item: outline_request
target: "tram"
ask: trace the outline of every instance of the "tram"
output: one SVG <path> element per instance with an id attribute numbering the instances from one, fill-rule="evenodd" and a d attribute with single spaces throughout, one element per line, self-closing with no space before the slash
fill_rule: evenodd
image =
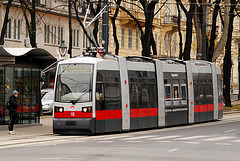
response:
<path id="1" fill-rule="evenodd" d="M 77 57 L 65 60 L 58 63 L 56 75 L 53 117 L 53 134 L 90 134 L 127 131 L 142 129 L 163 127 L 176 125 L 197 123 L 221 119 L 223 115 L 222 81 L 220 68 L 213 63 L 205 61 L 197 60 L 183 61 L 171 59 L 153 59 L 145 57 L 124 57 L 112 55 L 105 55 L 104 59 L 93 57 Z"/>

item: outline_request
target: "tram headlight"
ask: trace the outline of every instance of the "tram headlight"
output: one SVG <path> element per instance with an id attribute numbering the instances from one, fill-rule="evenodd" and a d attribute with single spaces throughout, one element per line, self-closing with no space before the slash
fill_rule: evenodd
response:
<path id="1" fill-rule="evenodd" d="M 92 112 L 92 107 L 83 107 L 82 110 L 82 112 L 86 113 L 87 112 Z"/>
<path id="2" fill-rule="evenodd" d="M 61 112 L 60 113 L 64 112 L 64 107 L 56 107 L 55 105 L 55 110 L 53 111 L 57 112 Z"/>

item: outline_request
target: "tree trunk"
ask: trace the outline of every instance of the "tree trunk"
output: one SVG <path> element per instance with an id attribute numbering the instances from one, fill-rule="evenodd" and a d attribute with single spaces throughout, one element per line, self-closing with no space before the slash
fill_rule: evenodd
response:
<path id="1" fill-rule="evenodd" d="M 179 3 L 175 4 L 177 5 L 178 13 L 178 17 L 177 21 L 178 27 L 179 41 L 179 58 L 181 61 L 183 57 L 182 48 L 182 44 L 183 46 L 182 40 L 181 25 L 181 13 L 179 5 Z"/>
<path id="2" fill-rule="evenodd" d="M 207 56 L 207 60 L 209 61 L 213 61 L 212 60 L 214 49 L 216 37 L 216 24 L 217 20 L 218 12 L 220 8 L 219 4 L 220 2 L 220 0 L 216 0 L 215 3 L 213 14 L 212 21 L 212 25 L 211 36 L 210 40 L 209 53 Z"/>
<path id="3" fill-rule="evenodd" d="M 84 33 L 92 45 L 96 47 L 99 47 L 97 46 L 96 45 L 87 32 L 79 16 L 80 14 L 78 12 L 78 7 L 75 0 L 74 2 L 73 0 L 73 4 L 75 12 L 75 13 L 77 20 L 79 23 Z"/>
<path id="4" fill-rule="evenodd" d="M 153 34 L 153 32 L 151 32 L 151 38 L 150 36 L 151 41 L 152 51 L 153 51 L 153 55 L 157 55 L 157 50 L 155 40 Z"/>
<path id="5" fill-rule="evenodd" d="M 224 76 L 224 88 L 223 92 L 224 96 L 224 100 L 225 106 L 229 107 L 233 106 L 231 104 L 230 92 L 231 84 L 230 77 L 231 79 L 231 69 L 232 65 L 231 54 L 231 44 L 232 40 L 233 24 L 234 19 L 235 15 L 234 16 L 234 11 L 236 7 L 236 0 L 231 0 L 231 8 L 229 14 L 229 21 L 228 34 L 226 47 L 226 51 L 224 59 L 224 64 L 223 68 Z M 226 27 L 226 24 L 225 25 Z"/>
<path id="6" fill-rule="evenodd" d="M 186 16 L 187 20 L 186 25 L 186 38 L 184 50 L 184 60 L 190 60 L 191 51 L 192 35 L 192 25 L 193 27 L 192 22 L 193 16 L 196 4 L 196 0 L 190 0 L 190 6 L 189 11 L 185 10 L 187 9 L 185 8 L 180 0 L 176 0 L 176 1 L 180 6 L 184 12 Z"/>
<path id="7" fill-rule="evenodd" d="M 32 47 L 33 48 L 37 48 L 36 37 L 36 12 L 35 8 L 36 4 L 36 0 L 32 0 L 32 9 L 29 10 L 31 15 L 31 23 L 30 21 L 31 26 L 31 30 L 30 43 Z"/>
<path id="8" fill-rule="evenodd" d="M 13 1 L 14 0 L 9 0 L 6 8 L 5 16 L 2 28 L 0 40 L 0 45 L 4 45 L 4 38 L 6 33 L 8 21 L 9 21 L 8 18 L 11 5 Z"/>
<path id="9" fill-rule="evenodd" d="M 196 3 L 196 0 L 191 0 L 190 3 L 190 8 L 187 14 L 186 15 L 187 19 L 186 26 L 187 24 L 186 31 L 186 38 L 184 50 L 184 60 L 190 60 L 191 52 L 192 36 L 193 23 L 192 22 L 194 12 Z"/>
<path id="10" fill-rule="evenodd" d="M 140 0 L 140 2 L 144 8 L 145 22 L 145 31 L 143 35 L 141 36 L 142 48 L 142 56 L 150 57 L 150 49 L 151 41 L 152 27 L 154 15 L 154 10 L 155 6 L 158 1 L 152 1 L 149 3 L 145 1 L 142 1 Z"/>
<path id="11" fill-rule="evenodd" d="M 116 4 L 117 2 L 117 7 L 114 14 L 112 18 L 113 33 L 113 36 L 116 47 L 115 50 L 115 55 L 118 55 L 119 53 L 119 42 L 117 37 L 117 33 L 116 24 L 115 22 L 119 11 L 119 6 L 118 8 L 119 4 L 120 6 L 121 0 L 117 0 Z"/>
<path id="12" fill-rule="evenodd" d="M 195 10 L 194 14 L 195 13 L 193 17 L 196 34 L 197 44 L 197 51 L 198 53 L 202 53 L 202 26 L 201 28 L 202 24 L 201 26 L 202 22 L 201 24 L 202 16 L 202 9 L 201 5 L 199 8 L 198 6 L 197 4 Z"/>
<path id="13" fill-rule="evenodd" d="M 227 37 L 228 33 L 229 21 L 229 16 L 230 6 L 227 4 L 230 4 L 230 0 L 225 0 L 224 3 L 225 4 L 224 11 L 224 25 L 223 32 L 220 39 L 215 48 L 214 51 L 212 59 L 212 62 L 214 62 L 218 57 L 221 53 L 226 43 L 228 36 Z"/>
<path id="14" fill-rule="evenodd" d="M 71 59 L 72 57 L 72 19 L 71 21 L 72 15 L 72 10 L 71 12 L 72 8 L 72 5 L 71 0 L 68 0 L 68 8 L 69 16 L 68 14 L 69 24 L 69 46 L 68 53 L 70 57 Z"/>

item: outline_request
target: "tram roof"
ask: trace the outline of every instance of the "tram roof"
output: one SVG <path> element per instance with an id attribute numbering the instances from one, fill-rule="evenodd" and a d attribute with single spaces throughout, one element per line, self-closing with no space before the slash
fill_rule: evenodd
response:
<path id="1" fill-rule="evenodd" d="M 104 61 L 108 61 L 105 59 L 93 57 L 90 57 L 86 56 L 88 57 L 84 56 L 86 57 L 82 56 L 77 56 L 79 57 L 75 57 L 70 59 L 66 59 L 60 62 L 59 63 L 59 64 L 72 63 L 83 63 L 90 64 L 94 64 L 98 62 Z"/>

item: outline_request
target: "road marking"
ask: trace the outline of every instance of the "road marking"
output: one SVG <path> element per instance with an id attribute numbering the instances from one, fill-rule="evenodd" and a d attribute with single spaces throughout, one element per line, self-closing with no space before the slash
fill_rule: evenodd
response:
<path id="1" fill-rule="evenodd" d="M 125 141 L 128 142 L 134 142 L 132 143 L 137 142 L 143 142 L 141 141 Z"/>
<path id="2" fill-rule="evenodd" d="M 156 142 L 163 143 L 168 143 L 172 141 L 154 141 Z"/>
<path id="3" fill-rule="evenodd" d="M 203 135 L 197 135 L 199 136 L 194 136 L 181 138 L 174 139 L 177 140 L 186 140 L 197 139 L 207 137 L 209 136 Z"/>
<path id="4" fill-rule="evenodd" d="M 150 140 L 158 140 L 169 139 L 178 137 L 182 137 L 184 135 L 173 135 L 171 136 L 159 137 L 147 139 Z"/>
<path id="5" fill-rule="evenodd" d="M 203 139 L 203 141 L 216 141 L 230 139 L 234 138 L 236 137 L 225 136 L 221 136 L 223 137 L 218 137 L 206 139 Z"/>
<path id="6" fill-rule="evenodd" d="M 190 144 L 200 144 L 200 142 L 185 142 L 183 143 Z"/>
<path id="7" fill-rule="evenodd" d="M 147 135 L 145 136 L 134 137 L 121 139 L 119 140 L 131 140 L 144 139 L 158 136 L 160 135 Z"/>
<path id="8" fill-rule="evenodd" d="M 225 131 L 225 133 L 233 132 L 237 130 L 236 129 L 232 129 L 232 130 Z"/>
<path id="9" fill-rule="evenodd" d="M 115 141 L 99 141 L 97 142 L 104 143 L 111 143 Z"/>
<path id="10" fill-rule="evenodd" d="M 174 148 L 176 149 L 172 149 L 167 152 L 171 152 L 179 150 L 178 148 Z"/>
<path id="11" fill-rule="evenodd" d="M 131 137 L 127 135 L 128 136 L 122 136 L 124 135 L 120 136 L 114 136 L 101 139 L 99 140 L 106 140 L 117 139 L 127 137 Z"/>
<path id="12" fill-rule="evenodd" d="M 81 158 L 39 158 L 42 160 L 79 160 Z"/>
<path id="13" fill-rule="evenodd" d="M 240 142 L 240 140 L 233 140 L 235 141 L 230 141 L 233 142 Z"/>
<path id="14" fill-rule="evenodd" d="M 232 144 L 224 143 L 214 143 L 217 145 L 228 145 L 228 146 Z"/>

